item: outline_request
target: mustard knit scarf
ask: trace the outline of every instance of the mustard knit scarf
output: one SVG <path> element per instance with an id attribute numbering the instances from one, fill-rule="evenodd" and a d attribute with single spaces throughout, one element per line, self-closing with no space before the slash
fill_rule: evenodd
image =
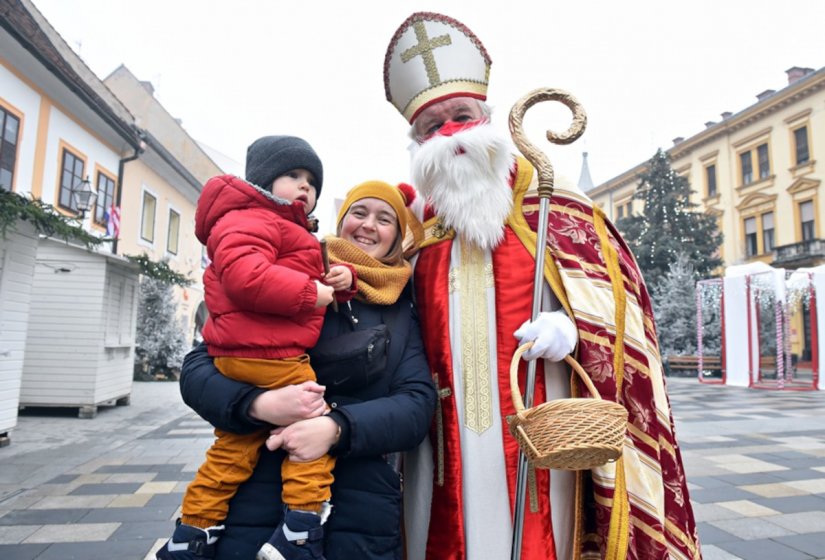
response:
<path id="1" fill-rule="evenodd" d="M 412 273 L 411 264 L 404 259 L 399 265 L 391 265 L 385 264 L 372 257 L 348 241 L 334 236 L 330 236 L 326 240 L 331 264 L 347 263 L 353 266 L 357 274 L 357 290 L 356 299 L 367 303 L 381 305 L 390 305 L 396 302 Z"/>

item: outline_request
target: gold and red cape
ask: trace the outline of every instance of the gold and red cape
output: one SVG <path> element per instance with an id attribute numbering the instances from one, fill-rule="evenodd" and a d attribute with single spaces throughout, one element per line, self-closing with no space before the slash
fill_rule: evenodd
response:
<path id="1" fill-rule="evenodd" d="M 634 258 L 618 232 L 588 198 L 559 188 L 551 198 L 544 276 L 556 297 L 575 321 L 579 336 L 576 356 L 604 398 L 620 403 L 630 412 L 623 456 L 618 462 L 578 474 L 577 503 L 574 558 L 636 559 L 701 559 L 696 529 L 664 381 L 649 295 Z M 417 301 L 428 360 L 440 391 L 439 408 L 431 433 L 436 465 L 427 559 L 460 560 L 466 558 L 463 519 L 459 420 L 452 389 L 453 378 L 449 323 L 449 273 L 452 232 L 441 229 L 436 216 L 425 222 L 426 236 L 414 271 Z M 514 203 L 502 243 L 493 250 L 499 390 L 502 416 L 514 414 L 508 379 L 509 363 L 518 343 L 511 334 L 530 316 L 538 208 L 533 166 L 518 157 L 513 181 Z M 539 513 L 526 513 L 522 550 L 523 560 L 555 558 L 549 501 L 550 483 L 548 471 L 536 470 Z M 519 447 L 505 428 L 502 432 L 512 512 Z M 534 403 L 539 404 L 545 392 L 539 368 Z M 575 381 L 574 394 L 587 396 L 584 387 Z M 522 363 L 521 382 L 524 391 L 525 368 Z"/>

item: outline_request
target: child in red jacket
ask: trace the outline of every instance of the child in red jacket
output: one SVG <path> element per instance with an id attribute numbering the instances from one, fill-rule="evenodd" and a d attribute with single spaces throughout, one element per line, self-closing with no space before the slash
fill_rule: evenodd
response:
<path id="1" fill-rule="evenodd" d="M 308 143 L 298 137 L 270 136 L 257 139 L 247 150 L 246 181 L 230 175 L 211 178 L 203 188 L 196 211 L 196 236 L 206 247 L 211 262 L 204 274 L 205 301 L 210 314 L 202 333 L 218 369 L 229 378 L 270 389 L 316 380 L 305 351 L 317 343 L 326 307 L 339 291 L 341 301 L 349 300 L 355 292 L 353 271 L 346 266 L 335 266 L 325 276 L 319 242 L 312 234 L 307 215 L 313 210 L 324 179 L 321 161 Z M 172 538 L 158 551 L 157 559 L 187 560 L 212 556 L 230 503 L 239 485 L 251 475 L 269 433 L 266 429 L 242 436 L 215 429 L 216 440 L 183 498 L 182 516 Z M 284 460 L 282 467 L 283 501 L 287 508 L 283 522 L 259 553 L 257 558 L 322 559 L 322 524 L 328 514 L 334 458 L 326 455 L 314 461 L 300 463 Z M 313 382 L 304 386 L 323 409 L 323 388 Z"/>

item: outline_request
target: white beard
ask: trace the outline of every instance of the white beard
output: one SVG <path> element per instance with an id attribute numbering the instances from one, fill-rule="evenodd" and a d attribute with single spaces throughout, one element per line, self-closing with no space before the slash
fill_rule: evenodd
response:
<path id="1" fill-rule="evenodd" d="M 504 225 L 512 207 L 512 191 L 509 181 L 514 155 L 508 142 L 488 123 L 479 125 L 449 137 L 435 136 L 421 145 L 413 145 L 411 168 L 413 183 L 426 198 L 446 227 L 453 228 L 462 239 L 485 249 L 494 249 L 504 237 Z"/>

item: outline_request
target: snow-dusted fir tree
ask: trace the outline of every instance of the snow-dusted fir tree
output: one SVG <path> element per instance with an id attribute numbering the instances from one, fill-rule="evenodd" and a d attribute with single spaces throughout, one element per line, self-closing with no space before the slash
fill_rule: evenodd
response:
<path id="1" fill-rule="evenodd" d="M 633 199 L 644 201 L 643 212 L 617 220 L 617 225 L 634 254 L 643 273 L 648 287 L 652 288 L 667 274 L 670 264 L 674 262 L 678 253 L 686 254 L 698 278 L 708 278 L 723 263 L 718 253 L 722 240 L 715 218 L 698 210 L 699 205 L 690 201 L 691 189 L 688 180 L 672 170 L 668 154 L 659 149 L 648 163 L 646 171 L 639 176 L 640 182 Z"/>
<path id="2" fill-rule="evenodd" d="M 159 374 L 170 376 L 171 372 L 179 368 L 188 349 L 187 338 L 183 328 L 176 316 L 176 305 L 171 284 L 148 276 L 143 276 L 140 283 L 139 302 L 137 326 L 137 362 L 143 361 L 148 367 L 148 374 L 152 376 Z"/>
<path id="3" fill-rule="evenodd" d="M 653 288 L 652 296 L 661 356 L 682 354 L 695 355 L 697 348 L 695 282 L 694 271 L 686 254 L 679 253 L 666 274 Z"/>

